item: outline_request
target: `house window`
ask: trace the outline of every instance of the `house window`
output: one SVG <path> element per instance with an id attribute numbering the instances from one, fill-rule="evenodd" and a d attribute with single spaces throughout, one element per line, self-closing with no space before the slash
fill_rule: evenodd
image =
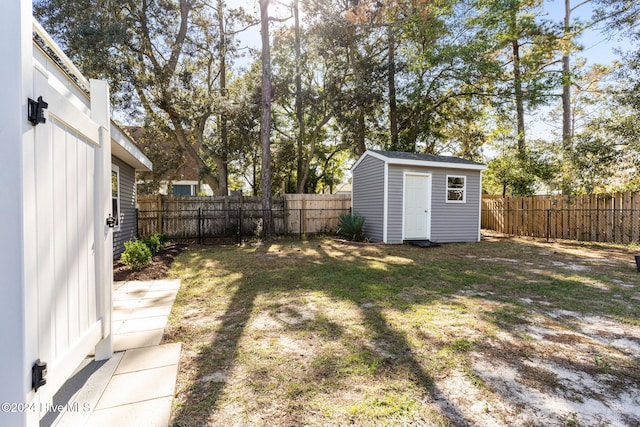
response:
<path id="1" fill-rule="evenodd" d="M 184 195 L 189 196 L 193 195 L 192 189 L 192 185 L 178 184 L 174 184 L 172 187 L 172 194 L 175 195 Z"/>
<path id="2" fill-rule="evenodd" d="M 466 203 L 466 176 L 459 176 L 447 175 L 446 179 L 447 183 L 447 203 Z"/>
<path id="3" fill-rule="evenodd" d="M 118 230 L 120 225 L 120 196 L 119 173 L 119 167 L 112 165 L 111 181 L 112 199 L 112 204 L 111 213 L 116 221 L 115 226 L 115 230 Z"/>

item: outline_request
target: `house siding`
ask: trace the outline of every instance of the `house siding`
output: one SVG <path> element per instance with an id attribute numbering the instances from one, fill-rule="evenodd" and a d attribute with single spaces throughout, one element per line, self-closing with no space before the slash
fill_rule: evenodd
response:
<path id="1" fill-rule="evenodd" d="M 113 245 L 114 259 L 119 257 L 124 250 L 124 242 L 135 239 L 137 227 L 136 218 L 136 199 L 135 170 L 117 157 L 112 157 L 112 164 L 119 167 L 120 187 L 120 211 L 122 215 L 119 230 L 114 231 L 113 240 Z"/>
<path id="2" fill-rule="evenodd" d="M 469 242 L 478 241 L 479 214 L 481 175 L 480 171 L 451 168 L 433 168 L 411 167 L 399 165 L 389 165 L 388 188 L 398 190 L 389 190 L 388 203 L 389 211 L 387 221 L 387 243 L 394 244 L 399 244 L 403 242 L 403 235 L 404 172 L 431 174 L 432 178 L 431 207 L 431 242 Z M 446 175 L 466 176 L 466 203 L 446 203 Z"/>
<path id="3" fill-rule="evenodd" d="M 382 241 L 384 234 L 384 161 L 367 155 L 357 166 L 353 172 L 352 206 L 354 215 L 365 217 L 364 233 L 364 237 L 377 242 Z"/>

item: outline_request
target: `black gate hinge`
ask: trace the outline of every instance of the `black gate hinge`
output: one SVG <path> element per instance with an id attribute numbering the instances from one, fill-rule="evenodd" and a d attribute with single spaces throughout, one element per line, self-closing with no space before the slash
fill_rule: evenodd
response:
<path id="1" fill-rule="evenodd" d="M 46 121 L 43 110 L 48 108 L 48 103 L 43 100 L 41 95 L 39 96 L 37 102 L 30 98 L 28 100 L 28 120 L 35 126 L 41 123 L 45 123 Z"/>
<path id="2" fill-rule="evenodd" d="M 38 358 L 34 364 L 33 363 L 32 370 L 32 388 L 36 391 L 41 387 L 46 384 L 47 367 L 47 363 L 43 362 Z"/>

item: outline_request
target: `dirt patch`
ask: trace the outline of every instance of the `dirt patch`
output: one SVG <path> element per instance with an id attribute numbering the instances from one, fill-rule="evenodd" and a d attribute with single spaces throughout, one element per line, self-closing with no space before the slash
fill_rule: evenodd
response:
<path id="1" fill-rule="evenodd" d="M 186 244 L 170 242 L 152 258 L 152 262 L 148 265 L 139 270 L 134 270 L 124 264 L 119 260 L 114 261 L 114 282 L 137 280 L 143 281 L 146 280 L 159 280 L 167 277 L 169 269 L 174 260 L 181 252 L 187 248 Z"/>

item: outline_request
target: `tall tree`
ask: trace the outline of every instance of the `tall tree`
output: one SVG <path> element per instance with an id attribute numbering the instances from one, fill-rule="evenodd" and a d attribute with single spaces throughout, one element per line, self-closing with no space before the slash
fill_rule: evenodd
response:
<path id="1" fill-rule="evenodd" d="M 305 174 L 305 169 L 303 147 L 303 141 L 305 133 L 305 124 L 303 114 L 302 74 L 301 41 L 301 33 L 299 11 L 299 0 L 294 0 L 293 6 L 294 22 L 294 41 L 295 63 L 295 106 L 296 128 L 297 167 L 296 180 L 297 178 L 296 193 L 303 193 L 306 183 L 304 178 Z"/>
<path id="2" fill-rule="evenodd" d="M 467 153 L 479 151 L 468 146 L 464 151 L 454 143 L 466 144 L 475 143 L 482 145 L 485 138 L 470 138 L 471 132 L 466 136 L 459 129 L 465 123 L 472 123 L 475 115 L 481 124 L 486 108 L 493 95 L 490 77 L 498 75 L 500 70 L 493 58 L 486 54 L 492 49 L 483 38 L 477 36 L 473 27 L 469 25 L 464 12 L 453 7 L 433 9 L 427 5 L 406 18 L 399 42 L 400 67 L 397 80 L 402 83 L 398 90 L 399 146 L 402 151 L 419 151 L 436 154 L 446 151 L 456 153 Z"/>
<path id="3" fill-rule="evenodd" d="M 389 139 L 386 145 L 392 150 L 398 150 L 403 151 L 399 143 L 398 122 L 398 111 L 396 87 L 396 72 L 397 68 L 396 55 L 397 44 L 396 39 L 396 33 L 402 26 L 402 21 L 415 12 L 416 8 L 424 5 L 424 1 L 381 1 L 362 0 L 354 2 L 353 7 L 349 10 L 346 16 L 352 23 L 372 29 L 379 28 L 385 28 L 386 45 L 387 81 L 387 93 L 389 132 Z"/>
<path id="4" fill-rule="evenodd" d="M 228 195 L 228 163 L 229 159 L 228 152 L 228 132 L 227 113 L 224 106 L 220 109 L 219 120 L 220 148 L 218 156 L 220 160 L 217 165 L 220 170 L 219 175 L 219 194 Z M 221 97 L 226 98 L 227 92 L 227 38 L 225 25 L 224 4 L 223 0 L 218 0 L 217 5 L 219 45 L 219 89 Z"/>
<path id="5" fill-rule="evenodd" d="M 391 150 L 398 150 L 399 148 L 398 122 L 396 86 L 396 60 L 395 56 L 396 46 L 396 39 L 393 26 L 389 25 L 387 28 L 388 50 L 387 58 L 388 68 L 388 87 L 389 109 L 390 144 Z"/>
<path id="6" fill-rule="evenodd" d="M 274 38 L 274 49 L 273 62 L 275 70 L 274 83 L 276 94 L 274 102 L 274 128 L 283 144 L 291 143 L 295 158 L 295 165 L 292 169 L 295 184 L 291 190 L 300 193 L 309 191 L 308 185 L 312 165 L 316 159 L 320 146 L 326 142 L 328 134 L 328 125 L 336 115 L 335 101 L 338 94 L 344 86 L 345 71 L 341 68 L 342 63 L 323 50 L 318 38 L 311 36 L 307 30 L 300 36 L 305 43 L 301 49 L 300 60 L 295 53 L 291 55 L 299 44 L 295 28 L 278 31 Z"/>
<path id="7" fill-rule="evenodd" d="M 570 152 L 572 146 L 571 111 L 571 77 L 570 54 L 568 47 L 571 30 L 571 0 L 565 0 L 565 11 L 563 33 L 564 36 L 562 54 L 562 138 L 562 144 L 565 151 Z"/>
<path id="8" fill-rule="evenodd" d="M 558 48 L 558 35 L 554 32 L 551 23 L 542 19 L 541 0 L 478 0 L 477 5 L 478 15 L 476 20 L 488 40 L 495 40 L 494 48 L 499 61 L 503 61 L 505 67 L 502 82 L 505 89 L 495 106 L 502 108 L 498 103 L 504 101 L 506 95 L 515 111 L 515 136 L 517 151 L 523 155 L 526 155 L 526 140 L 525 115 L 528 107 L 532 109 L 549 101 L 553 94 L 552 89 L 557 86 L 557 77 L 554 73 L 548 72 L 550 67 L 557 62 L 554 58 Z"/>
<path id="9" fill-rule="evenodd" d="M 261 194 L 261 203 L 263 211 L 263 231 L 266 237 L 270 236 L 272 232 L 272 214 L 271 165 L 271 151 L 270 142 L 271 120 L 272 85 L 269 22 L 269 17 L 268 8 L 270 0 L 260 0 L 260 6 L 261 39 L 262 51 L 261 55 L 262 73 L 261 121 L 260 136 L 262 155 L 261 180 L 262 193 Z"/>
<path id="10" fill-rule="evenodd" d="M 571 17 L 573 12 L 578 8 L 591 2 L 591 0 L 585 0 L 573 7 L 571 5 L 571 0 L 565 0 L 564 5 L 563 33 L 561 45 L 562 57 L 562 92 L 561 96 L 562 104 L 562 151 L 561 156 L 569 161 L 573 156 L 574 145 L 573 140 L 576 131 L 574 125 L 572 98 L 572 91 L 576 77 L 571 64 L 571 54 L 578 49 L 574 41 L 585 27 L 573 22 Z M 565 180 L 562 189 L 563 194 L 569 194 L 571 190 L 570 180 Z"/>
<path id="11" fill-rule="evenodd" d="M 609 100 L 613 101 L 609 114 L 600 119 L 596 126 L 599 131 L 605 129 L 607 138 L 605 146 L 610 146 L 614 141 L 618 157 L 615 163 L 616 170 L 615 174 L 618 184 L 613 190 L 627 190 L 638 191 L 640 187 L 640 179 L 637 172 L 640 168 L 640 51 L 637 47 L 640 40 L 640 2 L 628 0 L 595 0 L 596 6 L 595 20 L 606 22 L 607 32 L 611 35 L 618 34 L 632 39 L 634 50 L 623 53 L 622 65 L 617 74 L 619 83 Z"/>
<path id="12" fill-rule="evenodd" d="M 274 82 L 273 129 L 275 134 L 274 155 L 278 160 L 274 177 L 283 187 L 284 191 L 301 192 L 315 191 L 317 180 L 328 175 L 322 169 L 326 163 L 320 160 L 325 155 L 335 160 L 337 151 L 346 150 L 355 145 L 351 137 L 352 122 L 344 118 L 356 108 L 355 103 L 351 104 L 351 81 L 354 72 L 349 63 L 349 53 L 352 46 L 353 28 L 348 27 L 332 4 L 318 4 L 300 3 L 314 8 L 307 11 L 306 27 L 296 23 L 294 10 L 294 26 L 282 28 L 275 32 L 273 40 L 273 54 Z M 372 93 L 371 86 L 362 89 L 362 93 Z M 339 134 L 338 128 L 346 132 Z"/>
<path id="13" fill-rule="evenodd" d="M 633 0 L 592 0 L 595 4 L 594 11 L 594 20 L 597 22 L 604 22 L 608 24 L 606 32 L 612 33 L 621 32 L 625 32 L 628 34 L 637 34 L 640 21 L 640 3 Z"/>
<path id="14" fill-rule="evenodd" d="M 249 185 L 251 194 L 256 197 L 260 194 L 261 184 L 260 178 L 261 164 L 261 151 L 260 136 L 262 99 L 261 86 L 261 60 L 252 62 L 247 71 L 229 83 L 229 108 L 226 113 L 229 125 L 229 146 L 234 154 L 230 163 L 230 170 L 238 176 Z"/>
<path id="15" fill-rule="evenodd" d="M 220 20 L 215 15 L 225 14 L 224 9 L 211 9 L 202 0 L 180 0 L 172 2 L 125 0 L 119 3 L 107 1 L 94 2 L 86 0 L 84 5 L 72 0 L 37 0 L 34 5 L 35 13 L 51 33 L 62 42 L 72 58 L 89 77 L 110 79 L 117 102 L 127 107 L 134 114 L 144 114 L 148 120 L 170 129 L 174 139 L 197 165 L 203 178 L 217 194 L 226 194 L 227 171 L 224 147 L 220 147 L 220 138 L 216 136 L 214 123 L 217 109 L 221 104 L 220 87 L 221 67 L 226 67 L 226 61 L 219 62 L 219 49 L 226 47 L 220 42 L 222 35 L 218 33 Z"/>

